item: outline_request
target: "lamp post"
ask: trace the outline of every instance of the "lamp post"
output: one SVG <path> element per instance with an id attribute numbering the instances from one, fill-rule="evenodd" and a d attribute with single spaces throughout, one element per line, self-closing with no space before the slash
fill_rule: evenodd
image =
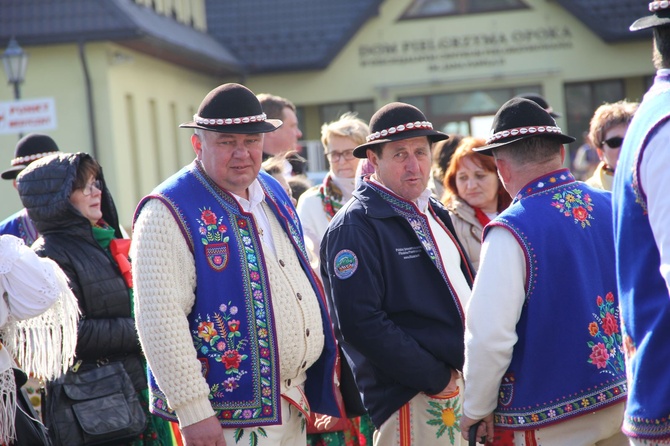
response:
<path id="1" fill-rule="evenodd" d="M 3 65 L 9 84 L 12 84 L 14 89 L 14 99 L 18 101 L 21 97 L 20 90 L 20 84 L 24 81 L 27 66 L 28 56 L 18 44 L 15 38 L 12 37 L 6 49 L 2 54 L 2 59 Z M 19 139 L 21 139 L 23 135 L 19 132 Z"/>

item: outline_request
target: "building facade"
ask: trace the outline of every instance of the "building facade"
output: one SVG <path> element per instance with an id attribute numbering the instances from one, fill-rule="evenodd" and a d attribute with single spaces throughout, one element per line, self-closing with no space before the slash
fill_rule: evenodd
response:
<path id="1" fill-rule="evenodd" d="M 22 98 L 54 97 L 57 110 L 58 128 L 44 132 L 54 137 L 63 151 L 87 151 L 100 160 L 124 224 L 128 228 L 136 202 L 154 186 L 193 158 L 189 131 L 177 129 L 179 123 L 190 120 L 205 92 L 224 82 L 242 82 L 257 93 L 266 92 L 286 97 L 297 105 L 311 170 L 327 169 L 318 143 L 321 125 L 352 109 L 366 120 L 383 104 L 399 100 L 419 106 L 438 129 L 451 133 L 486 135 L 493 115 L 507 99 L 524 92 L 540 92 L 561 116 L 557 121 L 562 129 L 579 139 L 570 150 L 575 151 L 594 111 L 603 102 L 640 99 L 655 72 L 651 63 L 651 34 L 628 33 L 627 26 L 646 12 L 647 1 L 637 0 L 300 0 L 266 0 L 222 2 L 218 0 L 6 0 L 0 3 L 0 43 L 14 36 L 30 56 L 26 80 L 22 86 Z M 0 183 L 0 217 L 20 209 L 19 199 L 8 180 Z M 17 134 L 0 134 L 0 167 L 10 165 Z M 0 101 L 12 101 L 12 88 L 0 88 Z"/>

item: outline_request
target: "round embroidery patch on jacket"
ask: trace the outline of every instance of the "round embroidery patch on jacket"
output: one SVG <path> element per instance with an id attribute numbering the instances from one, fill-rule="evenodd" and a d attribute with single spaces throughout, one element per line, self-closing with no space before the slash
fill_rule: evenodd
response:
<path id="1" fill-rule="evenodd" d="M 352 251 L 345 249 L 337 253 L 334 260 L 333 266 L 335 275 L 340 279 L 344 280 L 352 276 L 355 272 L 358 266 L 358 260 L 356 255 Z"/>

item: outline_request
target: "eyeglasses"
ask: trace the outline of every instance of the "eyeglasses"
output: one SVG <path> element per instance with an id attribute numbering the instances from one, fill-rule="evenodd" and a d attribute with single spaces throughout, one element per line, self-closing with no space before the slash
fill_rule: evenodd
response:
<path id="1" fill-rule="evenodd" d="M 93 192 L 93 187 L 95 187 L 98 191 L 102 191 L 102 184 L 101 180 L 98 179 L 88 184 L 83 188 L 81 189 L 84 196 L 90 196 Z"/>
<path id="2" fill-rule="evenodd" d="M 354 159 L 354 154 L 353 156 L 354 149 L 349 149 L 344 151 L 338 152 L 327 152 L 325 155 L 330 162 L 338 162 L 342 157 L 345 161 L 349 161 L 353 159 Z"/>
<path id="3" fill-rule="evenodd" d="M 621 147 L 624 138 L 616 136 L 603 141 L 603 143 L 608 145 L 609 147 L 613 149 L 617 149 Z"/>

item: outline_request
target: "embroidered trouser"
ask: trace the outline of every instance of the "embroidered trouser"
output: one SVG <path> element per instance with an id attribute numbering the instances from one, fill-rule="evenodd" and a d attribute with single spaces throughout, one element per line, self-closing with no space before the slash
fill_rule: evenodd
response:
<path id="1" fill-rule="evenodd" d="M 609 407 L 590 413 L 585 414 L 566 421 L 531 431 L 515 431 L 515 446 L 563 446 L 567 445 L 584 446 L 629 446 L 628 439 L 621 431 L 625 403 L 621 402 Z"/>
<path id="2" fill-rule="evenodd" d="M 226 443 L 229 446 L 239 445 L 274 446 L 306 446 L 306 424 L 307 420 L 302 411 L 296 407 L 304 404 L 304 396 L 296 387 L 287 392 L 281 399 L 281 411 L 282 423 L 277 425 L 247 428 L 227 428 L 223 430 Z M 293 401 L 293 404 L 288 401 Z"/>
<path id="3" fill-rule="evenodd" d="M 462 415 L 462 397 L 460 391 L 463 387 L 462 380 L 458 379 L 458 391 L 448 397 L 436 398 L 420 393 L 394 413 L 374 434 L 374 446 L 438 446 L 467 444 L 460 434 L 459 422 Z"/>

